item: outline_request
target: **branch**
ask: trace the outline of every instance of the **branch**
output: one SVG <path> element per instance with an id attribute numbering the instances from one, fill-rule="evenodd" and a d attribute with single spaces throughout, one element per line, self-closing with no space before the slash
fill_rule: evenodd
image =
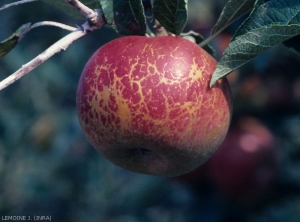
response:
<path id="1" fill-rule="evenodd" d="M 79 39 L 89 33 L 104 26 L 106 23 L 103 18 L 103 12 L 99 9 L 98 12 L 96 16 L 97 18 L 95 25 L 90 23 L 92 22 L 90 21 L 86 22 L 74 31 L 62 38 L 52 45 L 42 53 L 35 58 L 29 62 L 25 64 L 18 70 L 0 82 L 0 90 L 4 89 L 5 88 L 19 79 L 24 76 L 37 67 L 43 63 L 48 59 L 54 55 L 62 51 L 67 49 L 73 42 Z"/>
<path id="2" fill-rule="evenodd" d="M 14 6 L 27 3 L 36 1 L 38 0 L 22 0 L 20 1 L 11 3 L 3 5 L 0 9 L 0 11 L 10 7 L 13 6 Z"/>
<path id="3" fill-rule="evenodd" d="M 82 37 L 88 33 L 80 30 L 78 30 L 69 34 L 55 43 L 42 53 L 29 62 L 25 64 L 18 70 L 0 82 L 0 90 L 4 89 L 5 88 L 19 79 L 24 76 L 37 67 L 43 63 L 55 54 L 61 52 L 62 50 L 66 50 L 69 46 L 71 44 L 78 39 Z"/>
<path id="4" fill-rule="evenodd" d="M 78 0 L 66 0 L 67 2 L 73 6 L 83 15 L 89 20 L 95 18 L 93 17 L 97 17 L 97 13 L 93 10 L 83 4 Z"/>
<path id="5" fill-rule="evenodd" d="M 90 24 L 90 25 L 95 26 L 101 28 L 103 22 L 106 23 L 103 13 L 104 12 L 100 9 L 97 9 L 93 10 L 89 8 L 83 4 L 78 0 L 64 0 L 66 1 L 77 9 L 83 15 L 87 18 Z"/>
<path id="6" fill-rule="evenodd" d="M 42 26 L 52 26 L 57 27 L 70 31 L 76 31 L 77 29 L 77 28 L 70 26 L 60 23 L 51 21 L 41 21 L 43 22 L 38 22 L 30 26 L 30 27 L 27 31 L 27 32 L 34 28 Z"/>

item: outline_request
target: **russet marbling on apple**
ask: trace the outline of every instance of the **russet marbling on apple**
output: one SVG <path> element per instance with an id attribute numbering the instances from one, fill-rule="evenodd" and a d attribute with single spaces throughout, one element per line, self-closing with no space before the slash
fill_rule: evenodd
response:
<path id="1" fill-rule="evenodd" d="M 231 118 L 232 101 L 229 83 L 225 78 L 219 80 L 213 87 L 209 88 L 209 83 L 216 66 L 216 60 L 196 44 L 180 37 L 165 36 L 155 37 L 127 36 L 119 38 L 108 43 L 98 49 L 89 60 L 84 69 L 78 84 L 77 97 L 77 110 L 80 123 L 87 138 L 94 148 L 109 160 L 119 166 L 135 172 L 163 176 L 177 176 L 188 172 L 196 168 L 207 160 L 221 144 L 227 133 Z"/>

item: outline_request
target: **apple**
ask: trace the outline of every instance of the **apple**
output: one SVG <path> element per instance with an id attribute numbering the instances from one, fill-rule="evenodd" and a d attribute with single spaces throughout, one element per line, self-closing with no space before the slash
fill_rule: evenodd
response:
<path id="1" fill-rule="evenodd" d="M 106 158 L 115 164 L 128 170 L 140 173 L 163 176 L 177 176 L 193 170 L 206 161 L 215 151 L 225 138 L 231 120 L 232 100 L 229 83 L 226 78 L 219 80 L 213 87 L 209 88 L 209 83 L 216 66 L 216 60 L 196 44 L 180 37 L 168 36 L 153 37 L 133 36 L 128 36 L 116 39 L 99 48 L 92 56 L 87 63 L 80 78 L 77 91 L 77 112 L 81 126 L 89 142 L 97 150 Z"/>
<path id="2" fill-rule="evenodd" d="M 266 194 L 268 190 L 270 190 L 275 181 L 277 173 L 278 165 L 276 147 L 276 141 L 271 131 L 255 117 L 241 117 L 237 122 L 232 124 L 224 141 L 211 159 L 206 163 L 208 172 L 212 181 L 216 187 L 229 197 L 233 199 L 247 199 L 256 198 Z"/>

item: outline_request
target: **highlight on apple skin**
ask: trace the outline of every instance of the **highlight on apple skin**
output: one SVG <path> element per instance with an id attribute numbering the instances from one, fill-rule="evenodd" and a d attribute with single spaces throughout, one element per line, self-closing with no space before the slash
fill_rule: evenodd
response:
<path id="1" fill-rule="evenodd" d="M 128 170 L 140 173 L 162 176 L 178 176 L 189 172 L 196 168 L 210 158 L 223 141 L 229 128 L 231 118 L 232 102 L 230 87 L 226 78 L 221 79 L 211 89 L 208 84 L 216 67 L 216 61 L 204 50 L 194 43 L 180 37 L 165 36 L 155 37 L 128 36 L 116 39 L 99 48 L 92 56 L 87 63 L 80 78 L 77 91 L 77 110 L 79 121 L 87 139 L 96 150 L 113 163 Z"/>

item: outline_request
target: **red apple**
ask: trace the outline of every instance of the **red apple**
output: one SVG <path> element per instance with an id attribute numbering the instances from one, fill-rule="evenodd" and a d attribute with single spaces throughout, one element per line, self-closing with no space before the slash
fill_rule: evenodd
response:
<path id="1" fill-rule="evenodd" d="M 237 123 L 232 125 L 228 133 L 226 138 L 220 147 L 211 159 L 206 164 L 213 183 L 228 196 L 235 199 L 244 199 L 255 198 L 267 193 L 266 191 L 269 189 L 275 180 L 277 171 L 277 154 L 275 144 L 275 138 L 268 128 L 261 123 L 258 119 L 250 117 L 242 117 Z"/>
<path id="2" fill-rule="evenodd" d="M 167 36 L 154 37 L 129 36 L 116 39 L 106 44 L 96 51 L 86 64 L 79 82 L 77 94 L 77 110 L 80 123 L 87 138 L 94 148 L 110 161 L 126 169 L 136 172 L 154 175 L 167 176 L 177 176 L 188 172 L 196 168 L 207 160 L 219 146 L 225 137 L 231 120 L 231 109 L 232 105 L 230 87 L 226 79 L 219 80 L 211 89 L 209 83 L 216 66 L 216 61 L 205 51 L 197 45 L 183 38 Z"/>

